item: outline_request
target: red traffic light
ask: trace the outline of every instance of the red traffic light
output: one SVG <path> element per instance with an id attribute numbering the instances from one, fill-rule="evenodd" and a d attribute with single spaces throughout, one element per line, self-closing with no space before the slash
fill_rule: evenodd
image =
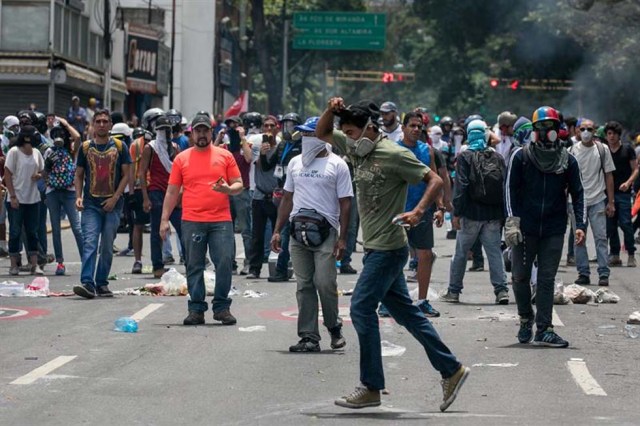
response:
<path id="1" fill-rule="evenodd" d="M 490 81 L 490 85 L 493 89 L 494 88 L 498 87 L 499 83 L 500 82 L 496 79 L 491 79 Z"/>
<path id="2" fill-rule="evenodd" d="M 384 74 L 383 72 L 382 81 L 384 83 L 389 83 L 394 81 L 394 74 L 389 72 L 385 72 Z"/>
<path id="3" fill-rule="evenodd" d="M 519 88 L 519 84 L 520 84 L 519 80 L 512 80 L 510 84 L 510 88 L 513 90 L 517 90 Z"/>

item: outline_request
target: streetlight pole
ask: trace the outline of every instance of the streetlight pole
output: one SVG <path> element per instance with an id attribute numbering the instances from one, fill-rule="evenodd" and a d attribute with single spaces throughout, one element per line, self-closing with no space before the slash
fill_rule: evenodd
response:
<path id="1" fill-rule="evenodd" d="M 287 0 L 284 0 L 283 4 L 282 13 L 282 17 L 284 29 L 283 34 L 283 45 L 282 49 L 283 51 L 282 74 L 282 108 L 284 109 L 286 104 L 287 97 L 288 77 L 288 52 L 289 30 L 289 21 L 287 18 Z M 280 112 L 284 114 L 284 110 Z"/>
<path id="2" fill-rule="evenodd" d="M 175 16 L 176 12 L 176 0 L 172 0 L 172 24 L 171 43 L 170 64 L 169 85 L 170 83 L 169 102 L 169 108 L 173 110 L 174 94 L 174 63 L 175 41 L 175 26 L 176 20 Z"/>

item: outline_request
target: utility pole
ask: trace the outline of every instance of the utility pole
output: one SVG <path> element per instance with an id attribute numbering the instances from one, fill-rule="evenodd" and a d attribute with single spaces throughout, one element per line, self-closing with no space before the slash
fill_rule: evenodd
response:
<path id="1" fill-rule="evenodd" d="M 111 18 L 110 20 L 111 9 L 110 0 L 104 0 L 104 15 L 103 23 L 104 27 L 103 38 L 104 62 L 104 82 L 103 105 L 106 108 L 111 108 L 111 41 L 112 43 L 111 34 Z"/>
<path id="2" fill-rule="evenodd" d="M 172 0 L 172 25 L 171 42 L 170 65 L 169 83 L 170 87 L 169 96 L 169 108 L 172 109 L 174 100 L 174 63 L 175 41 L 175 32 L 176 16 L 175 18 L 176 10 L 176 0 Z"/>
<path id="3" fill-rule="evenodd" d="M 49 63 L 49 68 L 50 72 L 49 76 L 48 99 L 48 105 L 47 111 L 51 113 L 55 113 L 55 75 L 56 71 L 54 68 L 54 57 L 55 18 L 54 20 L 55 12 L 55 0 L 50 0 L 49 33 L 49 50 L 50 54 Z"/>
<path id="4" fill-rule="evenodd" d="M 288 52 L 289 30 L 289 21 L 287 18 L 287 0 L 284 0 L 283 4 L 282 13 L 282 19 L 284 28 L 283 35 L 283 45 L 282 49 L 283 51 L 282 74 L 282 108 L 285 109 L 286 107 L 287 94 L 288 80 Z M 281 113 L 285 113 L 284 109 Z M 271 112 L 275 114 L 275 111 Z"/>

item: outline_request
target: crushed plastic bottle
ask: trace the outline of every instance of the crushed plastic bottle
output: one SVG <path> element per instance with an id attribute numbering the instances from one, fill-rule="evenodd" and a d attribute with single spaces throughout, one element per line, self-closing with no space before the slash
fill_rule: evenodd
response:
<path id="1" fill-rule="evenodd" d="M 625 332 L 628 337 L 633 339 L 637 339 L 640 335 L 640 326 L 636 325 L 628 324 L 623 328 L 625 328 Z"/>
<path id="2" fill-rule="evenodd" d="M 449 212 L 445 212 L 444 219 L 447 232 L 449 232 L 453 230 L 452 219 L 451 213 Z"/>
<path id="3" fill-rule="evenodd" d="M 395 357 L 403 355 L 406 350 L 406 348 L 402 346 L 396 345 L 385 340 L 381 340 L 381 355 L 384 357 Z"/>
<path id="4" fill-rule="evenodd" d="M 138 325 L 137 321 L 130 317 L 120 317 L 115 322 L 115 326 L 114 331 L 122 332 L 127 333 L 136 333 L 138 330 Z"/>

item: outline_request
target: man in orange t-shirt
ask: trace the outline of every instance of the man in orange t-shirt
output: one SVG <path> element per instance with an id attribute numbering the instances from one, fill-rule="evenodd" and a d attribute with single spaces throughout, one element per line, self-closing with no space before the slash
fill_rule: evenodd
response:
<path id="1" fill-rule="evenodd" d="M 160 229 L 160 234 L 163 239 L 167 238 L 170 231 L 169 218 L 177 204 L 181 186 L 183 190 L 182 201 L 182 234 L 185 247 L 187 282 L 190 299 L 188 303 L 189 314 L 183 321 L 184 325 L 195 325 L 204 324 L 204 314 L 208 309 L 204 279 L 205 261 L 207 250 L 211 251 L 216 273 L 216 283 L 212 306 L 214 320 L 221 321 L 223 325 L 234 325 L 236 320 L 229 310 L 231 300 L 228 296 L 232 279 L 232 267 L 234 256 L 234 237 L 230 207 L 229 196 L 238 194 L 244 190 L 239 169 L 233 156 L 229 151 L 212 145 L 211 118 L 207 115 L 198 113 L 192 122 L 192 138 L 195 142 L 192 148 L 177 155 L 174 160 L 164 201 Z"/>

